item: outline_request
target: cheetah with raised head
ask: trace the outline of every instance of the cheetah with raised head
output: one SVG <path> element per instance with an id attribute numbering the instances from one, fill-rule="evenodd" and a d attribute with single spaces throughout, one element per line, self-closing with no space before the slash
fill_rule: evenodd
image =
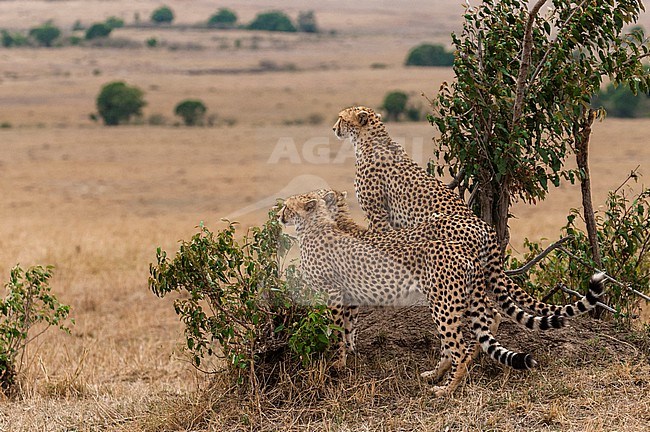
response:
<path id="1" fill-rule="evenodd" d="M 462 244 L 451 242 L 430 241 L 422 242 L 390 242 L 376 246 L 355 237 L 341 230 L 331 217 L 325 202 L 316 192 L 288 197 L 278 215 L 284 225 L 295 225 L 300 251 L 301 269 L 304 280 L 312 287 L 325 289 L 337 325 L 343 324 L 343 306 L 348 305 L 385 305 L 397 302 L 416 289 L 426 295 L 434 322 L 441 336 L 441 357 L 435 369 L 421 375 L 439 379 L 449 371 L 445 384 L 434 388 L 436 396 L 448 394 L 456 388 L 466 374 L 477 344 L 496 361 L 517 369 L 530 369 L 537 364 L 529 354 L 512 352 L 501 346 L 489 330 L 494 322 L 493 310 L 482 289 L 485 283 L 478 258 L 468 253 Z M 470 322 L 469 329 L 475 339 L 468 342 L 464 341 L 462 329 Z M 345 362 L 345 350 L 342 346 L 339 362 Z"/>
<path id="2" fill-rule="evenodd" d="M 570 317 L 586 311 L 586 303 L 582 300 L 570 305 L 558 306 L 540 302 L 521 289 L 508 277 L 498 277 L 503 271 L 499 244 L 494 229 L 474 215 L 464 201 L 444 184 L 429 174 L 412 160 L 400 145 L 391 139 L 379 115 L 369 108 L 360 106 L 342 110 L 333 128 L 335 135 L 340 139 L 350 138 L 354 146 L 356 159 L 355 188 L 358 200 L 367 217 L 370 231 L 381 232 L 403 228 L 418 229 L 417 236 L 432 235 L 431 239 L 461 241 L 469 248 L 479 254 L 487 275 L 489 284 L 500 302 L 505 301 L 508 294 L 522 306 L 540 315 L 553 315 Z M 431 224 L 430 229 L 419 229 L 425 223 Z"/>

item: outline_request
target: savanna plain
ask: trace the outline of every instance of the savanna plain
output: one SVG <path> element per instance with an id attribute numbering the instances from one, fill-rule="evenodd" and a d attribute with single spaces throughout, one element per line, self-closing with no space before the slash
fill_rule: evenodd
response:
<path id="1" fill-rule="evenodd" d="M 123 46 L 0 49 L 0 153 L 0 280 L 6 282 L 12 265 L 54 265 L 53 292 L 71 307 L 76 323 L 69 334 L 48 331 L 30 346 L 19 396 L 0 399 L 0 431 L 187 430 L 432 430 L 506 430 L 647 431 L 650 424 L 650 345 L 648 331 L 627 332 L 608 322 L 579 319 L 553 334 L 532 333 L 505 322 L 498 335 L 505 345 L 533 353 L 541 367 L 525 374 L 507 370 L 483 358 L 471 368 L 467 382 L 450 398 L 435 399 L 418 375 L 436 362 L 437 338 L 425 312 L 413 307 L 363 315 L 358 356 L 351 360 L 347 372 L 333 376 L 324 368 L 305 372 L 312 388 L 291 388 L 292 377 L 280 375 L 284 391 L 249 398 L 225 387 L 219 376 L 206 376 L 192 367 L 183 351 L 184 335 L 170 298 L 158 299 L 147 288 L 148 271 L 157 247 L 175 253 L 180 239 L 190 239 L 200 222 L 215 230 L 226 227 L 223 218 L 239 221 L 242 235 L 249 226 L 262 224 L 275 199 L 325 186 L 349 191 L 355 218 L 364 220 L 353 195 L 354 159 L 349 143 L 336 141 L 330 128 L 340 110 L 356 103 L 378 108 L 388 90 L 403 90 L 424 110 L 442 82 L 454 79 L 451 68 L 414 68 L 402 66 L 409 48 L 425 41 L 449 45 L 451 31 L 460 31 L 462 8 L 460 1 L 373 2 L 239 1 L 230 3 L 169 0 L 180 28 L 121 28 L 110 35 Z M 649 119 L 625 120 L 608 118 L 594 126 L 590 158 L 595 205 L 599 207 L 637 165 L 646 176 L 630 188 L 638 190 L 650 173 Z M 24 30 L 50 19 L 67 32 L 78 19 L 85 25 L 117 15 L 130 24 L 136 13 L 145 20 L 160 3 L 156 1 L 25 1 L 0 1 L 0 28 Z M 579 186 L 563 184 L 538 205 L 516 204 L 511 223 L 513 254 L 522 254 L 524 238 L 556 240 L 570 208 L 580 208 Z M 266 9 L 280 9 L 295 17 L 301 10 L 314 10 L 323 33 L 312 35 L 190 28 L 223 6 L 232 7 L 244 23 Z M 147 103 L 141 124 L 107 128 L 89 118 L 102 84 L 119 79 L 143 89 Z M 422 165 L 432 157 L 435 129 L 425 121 L 388 123 L 389 131 Z M 206 127 L 184 127 L 173 114 L 174 105 L 186 98 L 203 99 L 214 124 Z M 150 37 L 162 42 L 154 49 L 145 46 Z M 647 12 L 640 23 L 650 29 Z"/>

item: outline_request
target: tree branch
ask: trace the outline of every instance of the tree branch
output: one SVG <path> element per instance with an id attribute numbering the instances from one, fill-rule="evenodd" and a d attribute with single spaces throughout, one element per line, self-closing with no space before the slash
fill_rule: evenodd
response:
<path id="1" fill-rule="evenodd" d="M 531 55 L 533 42 L 532 31 L 533 25 L 539 11 L 546 2 L 548 0 L 538 0 L 529 13 L 529 15 L 525 29 L 521 55 L 519 73 L 516 81 L 515 102 L 513 108 L 513 112 L 512 125 L 514 126 L 518 121 L 521 115 L 523 108 L 523 102 L 526 85 L 526 80 L 531 64 Z"/>
<path id="2" fill-rule="evenodd" d="M 447 184 L 447 187 L 452 190 L 458 187 L 459 185 L 463 180 L 465 176 L 466 171 L 464 167 L 462 167 L 457 174 L 450 183 Z"/>
<path id="3" fill-rule="evenodd" d="M 547 256 L 551 252 L 556 249 L 561 247 L 563 243 L 574 237 L 568 236 L 560 239 L 554 243 L 550 245 L 543 251 L 538 255 L 533 258 L 523 266 L 513 270 L 504 271 L 507 276 L 515 276 L 523 274 L 527 272 L 535 265 Z"/>
<path id="4" fill-rule="evenodd" d="M 574 131 L 576 156 L 577 165 L 581 172 L 581 180 L 580 178 L 583 209 L 583 215 L 584 217 L 593 260 L 598 267 L 603 267 L 598 241 L 596 221 L 592 202 L 590 176 L 588 161 L 588 149 L 592 125 L 596 117 L 596 111 L 590 108 L 585 117 L 579 122 Z"/>

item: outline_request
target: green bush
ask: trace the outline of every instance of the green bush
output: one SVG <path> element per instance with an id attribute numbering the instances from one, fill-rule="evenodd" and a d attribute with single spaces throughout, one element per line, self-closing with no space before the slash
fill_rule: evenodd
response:
<path id="1" fill-rule="evenodd" d="M 452 66 L 454 61 L 454 56 L 452 52 L 447 52 L 442 45 L 426 44 L 422 44 L 410 50 L 405 63 L 406 65 L 421 66 Z"/>
<path id="2" fill-rule="evenodd" d="M 124 20 L 120 18 L 113 16 L 108 18 L 105 22 L 106 26 L 107 25 L 112 29 L 120 28 L 124 27 Z"/>
<path id="3" fill-rule="evenodd" d="M 230 28 L 235 25 L 237 20 L 237 16 L 235 12 L 227 8 L 221 8 L 214 14 L 209 18 L 208 23 L 208 27 L 225 28 Z"/>
<path id="4" fill-rule="evenodd" d="M 282 32 L 296 32 L 297 30 L 289 17 L 285 13 L 278 11 L 271 11 L 258 14 L 254 20 L 248 25 L 248 29 L 253 30 L 277 31 Z"/>
<path id="5" fill-rule="evenodd" d="M 604 108 L 608 116 L 624 118 L 638 118 L 650 116 L 650 93 L 646 94 L 639 92 L 636 94 L 627 86 L 616 86 L 610 83 L 603 92 L 603 89 L 595 96 L 591 106 L 598 108 Z"/>
<path id="6" fill-rule="evenodd" d="M 105 85 L 98 96 L 96 103 L 99 115 L 103 118 L 105 124 L 111 126 L 117 125 L 121 123 L 128 122 L 134 116 L 141 116 L 141 110 L 146 104 L 143 98 L 143 93 L 139 88 L 130 86 L 123 82 L 117 81 Z"/>
<path id="7" fill-rule="evenodd" d="M 11 393 L 21 370 L 22 363 L 26 348 L 39 335 L 46 331 L 49 327 L 54 326 L 69 333 L 65 323 L 68 318 L 70 309 L 67 305 L 61 304 L 51 292 L 49 281 L 52 275 L 52 267 L 33 266 L 24 271 L 18 265 L 11 269 L 9 282 L 5 284 L 5 297 L 0 300 L 0 386 L 5 394 Z M 30 332 L 36 325 L 40 326 L 38 334 Z M 74 324 L 73 320 L 69 321 Z"/>
<path id="8" fill-rule="evenodd" d="M 214 356 L 226 358 L 228 369 L 241 383 L 266 360 L 279 358 L 284 351 L 292 354 L 306 364 L 320 357 L 334 339 L 334 328 L 329 311 L 302 283 L 293 264 L 283 271 L 282 264 L 292 243 L 290 238 L 284 234 L 278 221 L 277 207 L 269 212 L 269 218 L 263 226 L 251 228 L 241 241 L 237 242 L 235 224 L 229 223 L 228 227 L 215 234 L 202 225 L 190 241 L 182 241 L 179 250 L 171 261 L 159 247 L 156 254 L 157 262 L 150 265 L 149 286 L 157 296 L 162 297 L 172 292 L 183 293 L 174 300 L 174 307 L 185 327 L 186 347 L 197 367 Z"/>
<path id="9" fill-rule="evenodd" d="M 53 43 L 61 34 L 61 32 L 59 28 L 48 22 L 38 27 L 35 27 L 29 30 L 29 35 L 36 40 L 39 45 L 47 47 L 51 47 Z"/>
<path id="10" fill-rule="evenodd" d="M 408 100 L 408 96 L 406 93 L 399 91 L 394 91 L 386 94 L 382 106 L 386 113 L 386 121 L 398 121 L 401 114 L 405 112 Z"/>
<path id="11" fill-rule="evenodd" d="M 650 189 L 645 189 L 641 194 L 630 200 L 623 192 L 611 192 L 607 200 L 604 212 L 596 214 L 597 233 L 602 262 L 607 274 L 626 285 L 646 295 L 650 294 Z M 577 222 L 582 219 L 579 210 L 573 209 L 567 219 L 567 224 L 562 230 L 562 236 L 573 236 L 564 246 L 571 256 L 562 251 L 556 251 L 537 267 L 529 272 L 530 279 L 523 281 L 527 290 L 533 294 L 541 295 L 559 280 L 572 287 L 581 287 L 581 292 L 586 292 L 588 279 L 586 275 L 592 272 L 595 267 L 587 234 L 577 227 Z M 613 283 L 609 283 L 604 300 L 617 310 L 617 318 L 628 318 L 632 316 L 639 300 L 630 290 Z M 525 245 L 529 251 L 524 258 L 526 262 L 541 252 L 542 248 L 539 243 L 526 240 Z M 552 303 L 567 303 L 569 299 L 566 294 L 560 292 L 550 299 Z M 514 258 L 510 268 L 518 268 L 523 264 Z"/>
<path id="12" fill-rule="evenodd" d="M 92 40 L 92 39 L 108 37 L 114 28 L 105 23 L 95 23 L 88 28 L 85 34 L 85 38 L 88 40 Z"/>
<path id="13" fill-rule="evenodd" d="M 155 37 L 151 37 L 146 40 L 146 43 L 147 47 L 152 48 L 153 48 L 157 47 L 159 43 L 157 39 Z"/>
<path id="14" fill-rule="evenodd" d="M 182 117 L 186 126 L 193 126 L 197 125 L 202 124 L 204 116 L 207 110 L 207 109 L 203 102 L 199 100 L 188 99 L 183 101 L 176 105 L 174 112 L 178 116 Z"/>
<path id="15" fill-rule="evenodd" d="M 151 17 L 151 21 L 157 24 L 170 23 L 174 20 L 174 13 L 168 6 L 164 6 L 157 9 L 152 13 Z"/>
<path id="16" fill-rule="evenodd" d="M 306 11 L 304 12 L 300 12 L 298 16 L 297 23 L 297 27 L 299 31 L 309 33 L 319 33 L 319 28 L 316 21 L 315 15 L 313 11 Z"/>

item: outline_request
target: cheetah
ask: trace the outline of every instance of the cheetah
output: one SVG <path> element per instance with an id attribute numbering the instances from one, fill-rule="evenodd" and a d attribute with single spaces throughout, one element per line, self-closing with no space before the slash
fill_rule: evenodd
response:
<path id="1" fill-rule="evenodd" d="M 487 223 L 476 217 L 463 200 L 439 180 L 430 175 L 410 158 L 401 146 L 391 139 L 379 115 L 369 108 L 360 106 L 342 110 L 333 128 L 335 135 L 340 139 L 350 138 L 354 146 L 356 161 L 355 189 L 359 203 L 369 222 L 368 230 L 380 232 L 403 228 L 416 229 L 415 236 L 431 235 L 431 239 L 460 241 L 480 256 L 488 277 L 488 281 L 499 302 L 507 301 L 505 295 L 509 295 L 522 306 L 540 315 L 572 317 L 591 308 L 592 297 L 564 306 L 551 305 L 539 301 L 520 288 L 503 273 L 499 242 L 493 229 Z M 425 223 L 431 224 L 427 229 Z"/>
<path id="2" fill-rule="evenodd" d="M 549 317 L 548 321 L 539 321 L 533 320 L 522 322 L 513 316 L 519 323 L 530 329 L 544 329 L 563 327 L 563 317 L 574 317 L 592 310 L 596 305 L 601 292 L 589 292 L 579 300 L 567 305 L 556 305 L 544 303 L 532 297 L 518 286 L 513 280 L 506 275 L 500 263 L 500 255 L 487 246 L 497 243 L 496 234 L 487 223 L 479 219 L 475 220 L 468 224 L 465 217 L 456 215 L 435 214 L 430 220 L 413 228 L 395 230 L 380 235 L 358 224 L 352 219 L 346 192 L 324 189 L 320 189 L 314 192 L 326 201 L 330 214 L 340 229 L 358 238 L 373 241 L 377 241 L 405 239 L 409 241 L 423 241 L 434 238 L 445 241 L 461 242 L 469 252 L 478 256 L 486 271 L 486 276 L 496 295 L 496 299 L 502 309 L 510 316 L 517 310 L 512 301 L 523 304 L 536 314 Z M 483 239 L 478 244 L 474 239 Z"/>
<path id="3" fill-rule="evenodd" d="M 288 197 L 278 215 L 282 224 L 295 226 L 299 244 L 302 276 L 308 285 L 324 289 L 328 296 L 328 304 L 338 325 L 342 325 L 344 305 L 387 305 L 406 297 L 414 291 L 419 291 L 427 297 L 433 320 L 441 336 L 441 353 L 439 362 L 434 370 L 423 373 L 423 377 L 440 379 L 447 373 L 445 384 L 432 388 L 436 396 L 447 395 L 454 391 L 466 374 L 477 345 L 494 360 L 515 369 L 526 370 L 535 367 L 537 363 L 530 354 L 512 352 L 501 346 L 489 329 L 494 324 L 493 308 L 482 290 L 485 283 L 478 257 L 468 253 L 463 245 L 457 242 L 426 241 L 422 242 L 389 242 L 375 246 L 341 230 L 331 217 L 326 202 L 316 192 Z M 463 337 L 463 327 L 473 333 L 474 339 L 466 342 Z M 339 365 L 345 362 L 345 347 L 340 347 Z"/>

